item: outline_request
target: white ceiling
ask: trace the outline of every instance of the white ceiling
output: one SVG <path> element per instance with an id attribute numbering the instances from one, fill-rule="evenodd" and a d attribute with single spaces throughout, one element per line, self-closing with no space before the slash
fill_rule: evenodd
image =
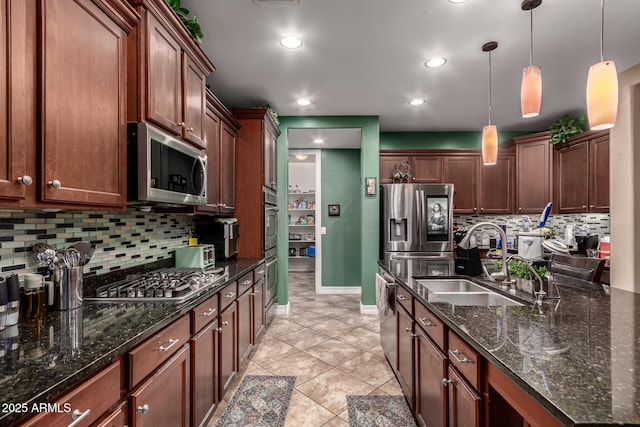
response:
<path id="1" fill-rule="evenodd" d="M 196 13 L 204 34 L 202 46 L 217 68 L 207 83 L 227 107 L 247 107 L 268 103 L 282 116 L 333 115 L 379 115 L 381 131 L 479 131 L 488 121 L 488 54 L 480 50 L 483 43 L 494 40 L 500 45 L 492 54 L 492 121 L 501 130 L 544 130 L 564 113 L 579 114 L 585 111 L 585 87 L 589 65 L 600 61 L 600 0 L 545 0 L 534 12 L 534 63 L 543 68 L 543 113 L 536 119 L 521 119 L 519 100 L 521 72 L 528 65 L 530 14 L 521 10 L 521 0 L 471 0 L 461 5 L 445 0 L 305 0 L 284 2 L 245 0 L 182 0 L 183 6 Z M 618 73 L 640 62 L 640 0 L 607 0 L 605 4 L 604 57 L 616 62 Z M 300 50 L 286 50 L 279 45 L 279 37 L 291 33 L 299 35 L 305 43 Z M 444 67 L 429 70 L 423 66 L 426 58 L 444 55 L 449 59 Z M 427 98 L 425 106 L 412 107 L 407 102 L 414 97 Z M 296 98 L 309 97 L 313 104 L 305 107 L 296 104 Z"/>
<path id="2" fill-rule="evenodd" d="M 288 145 L 289 149 L 328 149 L 351 148 L 356 149 L 361 147 L 361 128 L 293 128 L 288 130 Z M 320 139 L 325 142 L 318 144 L 314 143 L 315 139 Z"/>

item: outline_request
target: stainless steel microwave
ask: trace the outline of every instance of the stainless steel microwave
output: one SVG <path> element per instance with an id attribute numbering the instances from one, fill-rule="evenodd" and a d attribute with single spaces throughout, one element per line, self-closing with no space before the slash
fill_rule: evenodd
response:
<path id="1" fill-rule="evenodd" d="M 207 159 L 205 151 L 192 146 L 144 122 L 133 122 L 127 124 L 128 138 L 128 203 L 190 205 L 206 205 Z"/>

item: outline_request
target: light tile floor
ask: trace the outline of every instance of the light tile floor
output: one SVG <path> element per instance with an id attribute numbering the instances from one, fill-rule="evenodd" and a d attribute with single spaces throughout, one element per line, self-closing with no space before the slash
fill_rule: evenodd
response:
<path id="1" fill-rule="evenodd" d="M 208 426 L 214 427 L 245 375 L 292 375 L 297 377 L 285 427 L 348 427 L 346 395 L 402 395 L 401 389 L 384 356 L 379 340 L 379 316 L 359 314 L 359 295 L 316 295 L 313 282 L 313 275 L 308 273 L 289 273 L 289 287 L 290 315 L 277 315 L 256 347 L 224 399 L 219 405 Z"/>

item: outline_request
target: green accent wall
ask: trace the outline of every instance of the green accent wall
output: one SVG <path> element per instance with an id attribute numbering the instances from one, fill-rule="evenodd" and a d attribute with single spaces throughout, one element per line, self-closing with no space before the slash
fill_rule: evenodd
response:
<path id="1" fill-rule="evenodd" d="M 481 149 L 481 131 L 476 132 L 380 132 L 380 150 L 403 149 Z M 531 134 L 533 132 L 508 132 L 498 132 L 498 138 L 501 143 L 513 137 L 523 135 Z"/>
<path id="2" fill-rule="evenodd" d="M 378 116 L 308 116 L 302 117 L 280 116 L 280 125 L 281 135 L 278 142 L 278 204 L 281 208 L 278 213 L 278 267 L 280 272 L 278 282 L 278 305 L 288 304 L 288 279 L 286 274 L 282 273 L 288 271 L 288 260 L 287 256 L 288 242 L 287 217 L 287 197 L 286 190 L 288 186 L 288 146 L 287 133 L 289 128 L 360 128 L 362 132 L 362 144 L 359 153 L 360 170 L 359 174 L 357 200 L 360 205 L 360 222 L 358 226 L 360 230 L 360 266 L 359 283 L 361 287 L 361 301 L 363 305 L 375 306 L 375 274 L 377 270 L 379 239 L 379 195 L 367 198 L 364 194 L 364 177 L 379 178 L 379 151 L 380 143 L 379 120 Z M 323 250 L 325 254 L 332 249 L 325 246 Z M 323 265 L 323 273 L 328 270 Z"/>
<path id="3" fill-rule="evenodd" d="M 360 164 L 360 150 L 352 149 L 323 149 L 321 153 L 321 174 L 322 226 L 326 228 L 327 232 L 322 239 L 322 286 L 361 286 L 361 241 Z M 340 216 L 328 216 L 328 204 L 340 204 Z"/>

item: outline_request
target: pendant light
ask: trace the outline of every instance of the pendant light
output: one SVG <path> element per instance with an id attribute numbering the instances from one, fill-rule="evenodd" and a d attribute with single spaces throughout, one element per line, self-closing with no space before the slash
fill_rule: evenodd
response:
<path id="1" fill-rule="evenodd" d="M 593 65 L 589 69 L 586 92 L 587 108 L 590 130 L 597 130 L 607 129 L 613 127 L 616 121 L 618 102 L 618 84 L 616 67 L 614 61 L 603 61 L 603 54 L 604 24 L 604 0 L 601 0 L 601 27 L 600 50 L 600 62 Z"/>
<path id="2" fill-rule="evenodd" d="M 530 118 L 538 116 L 541 108 L 542 88 L 542 79 L 540 67 L 533 65 L 533 9 L 539 6 L 543 0 L 523 0 L 521 4 L 521 9 L 530 11 L 530 65 L 523 70 L 521 89 L 521 110 L 523 118 Z"/>
<path id="3" fill-rule="evenodd" d="M 488 105 L 489 121 L 488 125 L 483 128 L 482 137 L 482 157 L 484 165 L 494 165 L 497 161 L 498 141 L 497 130 L 496 126 L 491 124 L 491 52 L 497 48 L 498 43 L 494 41 L 483 44 L 482 49 L 483 52 L 489 52 L 489 101 Z"/>

